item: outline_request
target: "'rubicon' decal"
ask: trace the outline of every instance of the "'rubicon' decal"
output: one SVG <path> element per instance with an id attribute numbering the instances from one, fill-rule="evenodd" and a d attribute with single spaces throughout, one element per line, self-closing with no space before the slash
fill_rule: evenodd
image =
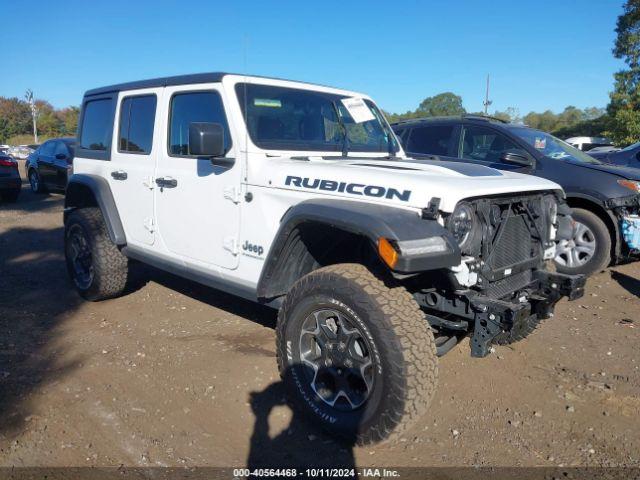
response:
<path id="1" fill-rule="evenodd" d="M 397 199 L 403 201 L 409 201 L 412 192 L 409 190 L 399 190 L 381 186 L 342 182 L 332 180 L 320 179 L 310 179 L 306 177 L 287 176 L 284 185 L 326 191 L 332 191 L 372 197 L 391 199 Z"/>

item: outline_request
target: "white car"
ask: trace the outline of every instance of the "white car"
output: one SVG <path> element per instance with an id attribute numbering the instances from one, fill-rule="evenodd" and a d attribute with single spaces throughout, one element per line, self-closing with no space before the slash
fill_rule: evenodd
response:
<path id="1" fill-rule="evenodd" d="M 606 147 L 615 148 L 611 140 L 607 138 L 603 137 L 589 137 L 583 136 L 581 137 L 572 137 L 565 140 L 569 144 L 578 149 L 584 151 L 589 151 L 593 149 L 598 148 Z"/>
<path id="2" fill-rule="evenodd" d="M 82 297 L 96 301 L 123 294 L 131 258 L 250 300 L 280 308 L 276 330 L 278 366 L 293 403 L 331 432 L 368 444 L 400 433 L 426 410 L 437 385 L 437 358 L 470 333 L 472 356 L 486 356 L 493 343 L 512 343 L 531 333 L 541 320 L 551 316 L 556 303 L 561 297 L 578 298 L 583 294 L 584 278 L 545 271 L 545 261 L 554 258 L 556 234 L 571 228 L 569 213 L 560 186 L 544 179 L 465 163 L 428 163 L 407 158 L 377 106 L 368 96 L 355 92 L 299 82 L 231 74 L 211 73 L 149 80 L 90 90 L 84 96 L 74 163 L 65 201 L 65 253 L 69 273 Z"/>

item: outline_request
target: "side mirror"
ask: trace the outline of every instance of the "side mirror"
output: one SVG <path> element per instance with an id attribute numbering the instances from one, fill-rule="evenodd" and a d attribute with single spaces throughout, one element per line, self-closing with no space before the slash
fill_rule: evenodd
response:
<path id="1" fill-rule="evenodd" d="M 59 160 L 63 160 L 67 159 L 67 155 L 66 155 L 62 153 L 59 153 L 55 155 L 55 158 Z"/>
<path id="2" fill-rule="evenodd" d="M 224 155 L 224 130 L 221 124 L 217 123 L 199 122 L 194 122 L 189 124 L 189 153 L 192 155 L 206 157 L 216 157 Z"/>
<path id="3" fill-rule="evenodd" d="M 530 158 L 525 155 L 511 152 L 504 152 L 500 158 L 501 162 L 509 163 L 521 166 L 528 167 L 533 167 L 535 164 L 534 160 Z"/>

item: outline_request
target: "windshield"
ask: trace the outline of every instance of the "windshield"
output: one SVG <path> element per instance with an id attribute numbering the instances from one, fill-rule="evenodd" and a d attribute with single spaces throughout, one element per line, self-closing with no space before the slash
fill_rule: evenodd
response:
<path id="1" fill-rule="evenodd" d="M 632 144 L 628 146 L 621 150 L 621 151 L 625 152 L 633 150 L 639 147 L 640 146 L 640 142 L 639 142 Z"/>
<path id="2" fill-rule="evenodd" d="M 360 152 L 389 152 L 389 141 L 394 153 L 399 150 L 394 136 L 377 107 L 369 100 L 316 91 L 265 85 L 240 83 L 236 85 L 236 91 L 250 136 L 255 145 L 261 148 L 274 150 Z"/>
<path id="3" fill-rule="evenodd" d="M 601 164 L 601 162 L 592 157 L 580 150 L 557 138 L 542 131 L 521 127 L 511 127 L 511 132 L 529 144 L 542 154 L 549 158 L 556 160 L 567 160 L 593 164 Z"/>

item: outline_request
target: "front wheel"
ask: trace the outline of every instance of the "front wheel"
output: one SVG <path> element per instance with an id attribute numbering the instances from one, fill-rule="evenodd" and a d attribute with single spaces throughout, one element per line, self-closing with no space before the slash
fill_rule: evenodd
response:
<path id="1" fill-rule="evenodd" d="M 563 239 L 558 242 L 556 251 L 555 264 L 558 272 L 572 275 L 579 274 L 591 275 L 604 269 L 611 263 L 611 235 L 606 225 L 601 218 L 592 212 L 584 209 L 576 208 L 572 210 L 573 226 L 571 239 Z"/>
<path id="2" fill-rule="evenodd" d="M 357 264 L 340 264 L 319 269 L 300 279 L 290 290 L 279 312 L 277 331 L 277 349 L 279 370 L 293 404 L 326 430 L 353 443 L 366 444 L 384 440 L 401 433 L 426 411 L 437 385 L 437 357 L 433 334 L 417 303 L 404 288 L 388 288 L 365 267 Z"/>
<path id="3" fill-rule="evenodd" d="M 29 182 L 32 192 L 37 193 L 44 193 L 44 187 L 43 187 L 39 173 L 34 169 L 30 169 L 28 176 Z"/>

